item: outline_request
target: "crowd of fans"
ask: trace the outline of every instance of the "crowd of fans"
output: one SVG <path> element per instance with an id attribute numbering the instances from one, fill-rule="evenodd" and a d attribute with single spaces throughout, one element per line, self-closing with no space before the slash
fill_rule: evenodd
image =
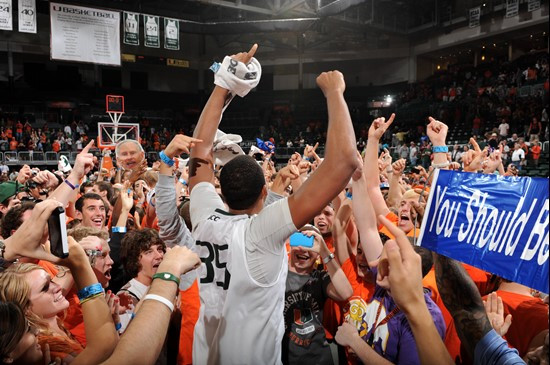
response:
<path id="1" fill-rule="evenodd" d="M 337 71 L 322 73 L 316 80 L 326 99 L 328 116 L 324 157 L 319 157 L 316 146 L 303 143 L 303 153 L 296 153 L 278 170 L 270 152 L 252 149 L 253 157 L 242 154 L 232 147 L 238 140 L 217 130 L 226 104 L 237 92 L 244 97 L 260 80 L 253 49 L 226 58 L 216 76 L 216 85 L 191 136 L 144 127 L 146 143 L 129 140 L 118 143 L 113 158 L 98 159 L 89 152 L 95 142 L 84 145 L 71 168 L 52 172 L 24 166 L 8 181 L 0 184 L 0 267 L 0 354 L 3 363 L 20 364 L 174 364 L 263 363 L 328 364 L 338 363 L 459 364 L 543 364 L 548 362 L 548 295 L 411 244 L 421 225 L 433 168 L 442 168 L 508 176 L 518 175 L 514 168 L 506 166 L 506 148 L 513 149 L 510 166 L 520 169 L 523 161 L 515 159 L 527 143 L 502 127 L 485 142 L 473 135 L 468 149 L 447 150 L 449 129 L 446 122 L 429 117 L 417 140 L 392 128 L 399 115 L 375 119 L 365 131 L 359 152 L 351 119 L 343 94 L 346 86 L 343 75 Z M 67 215 L 68 258 L 50 254 L 49 217 L 61 206 Z M 531 155 L 544 128 L 533 124 L 528 131 Z M 145 159 L 145 150 L 152 148 L 160 151 L 160 160 L 152 164 Z M 188 162 L 179 156 L 189 154 Z M 312 122 L 310 133 L 318 127 Z"/>

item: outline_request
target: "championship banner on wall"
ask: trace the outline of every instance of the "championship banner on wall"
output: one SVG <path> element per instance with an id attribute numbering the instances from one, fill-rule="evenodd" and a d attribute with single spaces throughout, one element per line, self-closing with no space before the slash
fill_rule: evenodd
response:
<path id="1" fill-rule="evenodd" d="M 120 66 L 120 13 L 100 9 L 96 9 L 64 4 L 50 3 L 51 43 L 51 59 L 74 61 Z"/>
<path id="2" fill-rule="evenodd" d="M 130 45 L 139 45 L 139 14 L 127 12 L 123 12 L 123 22 L 124 30 L 123 43 Z"/>
<path id="3" fill-rule="evenodd" d="M 36 7 L 35 0 L 18 0 L 18 10 L 19 14 L 18 19 L 18 28 L 19 32 L 30 33 L 37 33 L 37 26 Z"/>
<path id="4" fill-rule="evenodd" d="M 537 10 L 540 9 L 540 0 L 529 0 L 528 3 L 528 12 L 532 12 Z"/>
<path id="5" fill-rule="evenodd" d="M 469 27 L 472 28 L 477 27 L 480 25 L 480 21 L 481 7 L 475 7 L 477 8 L 473 8 L 469 9 Z"/>
<path id="6" fill-rule="evenodd" d="M 154 16 L 143 14 L 144 25 L 145 31 L 144 43 L 145 47 L 160 48 L 160 34 L 159 25 L 160 20 L 158 16 Z"/>
<path id="7" fill-rule="evenodd" d="M 505 17 L 507 18 L 517 16 L 519 12 L 519 0 L 507 0 L 506 3 L 506 13 Z"/>
<path id="8" fill-rule="evenodd" d="M 12 19 L 12 0 L 0 0 L 0 30 L 13 30 Z"/>
<path id="9" fill-rule="evenodd" d="M 176 19 L 164 18 L 164 48 L 172 50 L 180 50 L 179 41 L 179 20 Z"/>
<path id="10" fill-rule="evenodd" d="M 441 254 L 546 293 L 549 293 L 549 180 L 545 178 L 511 177 L 440 170 L 435 170 L 434 176 L 418 241 L 421 246 Z"/>

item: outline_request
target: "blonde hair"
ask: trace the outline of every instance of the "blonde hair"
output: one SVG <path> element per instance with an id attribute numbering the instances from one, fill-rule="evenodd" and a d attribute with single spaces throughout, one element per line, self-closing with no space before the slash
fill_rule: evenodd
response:
<path id="1" fill-rule="evenodd" d="M 80 226 L 75 228 L 74 228 L 67 231 L 67 235 L 73 237 L 75 241 L 79 242 L 86 237 L 90 236 L 94 236 L 107 241 L 109 237 L 108 233 L 104 231 L 97 228 Z"/>
<path id="2" fill-rule="evenodd" d="M 403 200 L 409 200 L 413 199 L 417 201 L 419 200 L 420 194 L 418 194 L 415 190 L 411 189 L 409 189 L 403 194 L 402 199 Z"/>
<path id="3" fill-rule="evenodd" d="M 142 178 L 147 184 L 150 188 L 154 188 L 156 185 L 159 179 L 158 174 L 158 172 L 151 170 L 147 170 L 142 176 Z"/>
<path id="4" fill-rule="evenodd" d="M 11 266 L 0 275 L 0 300 L 6 302 L 10 301 L 18 304 L 23 311 L 30 325 L 38 329 L 42 335 L 52 335 L 53 333 L 50 329 L 48 324 L 43 318 L 32 311 L 30 299 L 31 288 L 26 279 L 26 274 L 36 270 L 45 270 L 39 265 L 27 263 L 19 263 Z M 70 337 L 72 338 L 67 330 L 64 328 L 62 319 L 58 317 L 57 319 L 59 327 Z"/>

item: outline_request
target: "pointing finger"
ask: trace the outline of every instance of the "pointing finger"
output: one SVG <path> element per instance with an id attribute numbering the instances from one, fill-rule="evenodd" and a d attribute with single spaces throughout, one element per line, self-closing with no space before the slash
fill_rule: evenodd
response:
<path id="1" fill-rule="evenodd" d="M 81 152 L 84 153 L 88 153 L 88 152 L 93 145 L 94 144 L 94 140 L 92 139 Z"/>

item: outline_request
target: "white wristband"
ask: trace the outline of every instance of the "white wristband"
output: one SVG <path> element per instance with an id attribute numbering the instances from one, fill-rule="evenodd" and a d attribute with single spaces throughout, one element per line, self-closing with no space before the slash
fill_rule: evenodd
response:
<path id="1" fill-rule="evenodd" d="M 174 310 L 174 305 L 172 302 L 165 298 L 161 296 L 153 294 L 147 294 L 143 299 L 144 301 L 149 299 L 150 300 L 154 300 L 162 303 L 166 305 L 170 310 L 172 313 Z"/>

